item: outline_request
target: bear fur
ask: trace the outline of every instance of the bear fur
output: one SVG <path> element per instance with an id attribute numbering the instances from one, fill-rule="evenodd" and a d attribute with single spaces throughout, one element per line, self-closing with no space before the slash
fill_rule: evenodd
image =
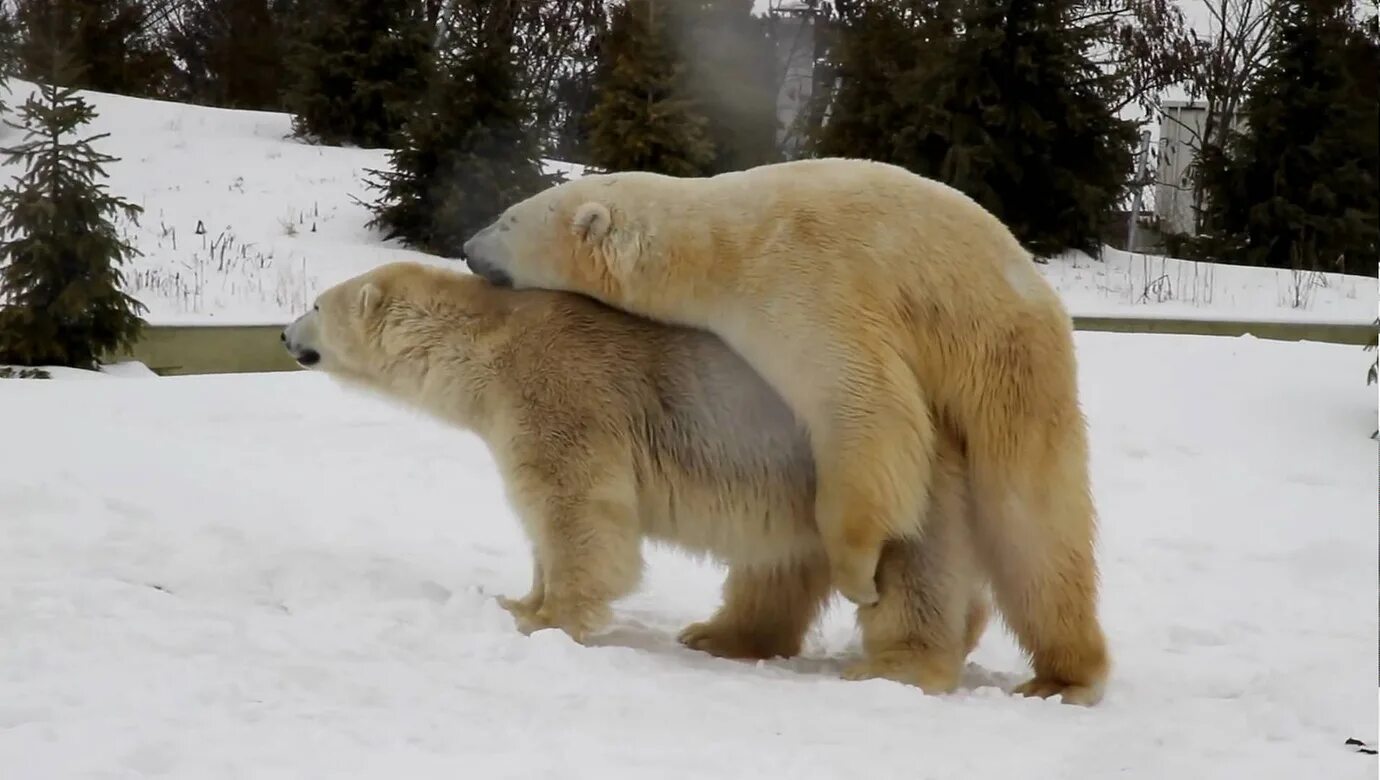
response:
<path id="1" fill-rule="evenodd" d="M 1086 424 L 1079 405 L 1072 323 L 1058 296 L 1034 268 L 1032 257 L 997 218 L 958 190 L 889 164 L 836 158 L 794 161 L 700 178 L 681 178 L 641 172 L 590 175 L 560 184 L 513 205 L 466 242 L 463 253 L 472 270 L 498 284 L 579 292 L 640 316 L 714 332 L 777 391 L 807 427 L 818 472 L 816 518 L 836 589 L 859 605 L 876 601 L 875 566 L 887 540 L 927 535 L 935 484 L 937 438 L 946 426 L 960 436 L 967 457 L 977 544 L 1000 611 L 1033 663 L 1034 675 L 1019 692 L 1083 705 L 1100 701 L 1110 664 L 1097 613 L 1096 520 L 1089 488 Z"/>
<path id="2" fill-rule="evenodd" d="M 393 263 L 333 286 L 282 334 L 287 348 L 302 365 L 388 397 L 479 435 L 491 450 L 534 551 L 532 590 L 523 598 L 500 600 L 524 633 L 554 626 L 582 643 L 610 620 L 610 603 L 636 588 L 643 568 L 641 542 L 651 539 L 719 560 L 728 566 L 721 608 L 706 621 L 685 627 L 680 642 L 720 657 L 758 659 L 798 654 L 806 633 L 831 594 L 828 562 L 813 517 L 815 473 L 807 436 L 782 399 L 739 357 L 711 334 L 641 319 L 584 297 L 555 292 L 502 290 L 475 276 L 413 263 Z M 881 553 L 878 602 L 857 609 L 864 657 L 843 672 L 848 679 L 881 677 L 915 685 L 932 694 L 952 691 L 987 622 L 988 605 L 969 530 L 965 460 L 956 439 L 942 434 L 938 441 L 926 538 L 892 540 Z"/>

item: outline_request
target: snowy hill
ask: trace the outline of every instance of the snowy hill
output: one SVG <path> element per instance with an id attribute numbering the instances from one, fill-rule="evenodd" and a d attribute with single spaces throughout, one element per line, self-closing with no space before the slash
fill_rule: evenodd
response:
<path id="1" fill-rule="evenodd" d="M 0 779 L 61 780 L 84 778 L 484 778 L 743 778 L 968 778 L 972 780 L 1374 778 L 1377 761 L 1344 744 L 1351 737 L 1375 744 L 1376 562 L 1374 392 L 1359 380 L 1370 357 L 1356 347 L 1224 338 L 1080 333 L 1078 338 L 1101 530 L 1102 612 L 1116 666 L 1106 701 L 1092 710 L 1008 696 L 1028 668 L 999 622 L 988 629 L 956 694 L 935 698 L 886 681 L 844 682 L 837 673 L 858 645 L 849 610 L 836 603 L 800 659 L 754 664 L 715 659 L 677 646 L 674 632 L 715 609 L 723 571 L 651 548 L 644 589 L 616 605 L 616 624 L 589 648 L 553 631 L 522 637 L 493 598 L 525 593 L 530 575 L 529 551 L 489 455 L 476 439 L 339 388 L 315 373 L 169 378 L 92 377 L 92 381 L 0 381 L 0 429 L 6 432 L 0 504 Z"/>
<path id="2" fill-rule="evenodd" d="M 365 227 L 371 213 L 353 199 L 371 201 L 374 194 L 365 185 L 367 170 L 388 168 L 388 150 L 312 146 L 292 139 L 290 116 L 279 113 L 220 109 L 83 91 L 98 113 L 90 132 L 111 134 L 93 146 L 121 160 L 107 166 L 109 190 L 145 208 L 138 225 L 126 225 L 127 238 L 144 254 L 130 265 L 130 291 L 150 309 L 147 319 L 154 323 L 223 321 L 282 323 L 304 309 L 320 289 L 381 263 L 401 259 L 449 263 L 381 240 L 380 234 Z M 11 80 L 11 105 L 21 104 L 34 88 L 23 81 Z M 18 142 L 21 132 L 0 125 L 0 146 Z M 554 161 L 550 167 L 569 173 L 579 168 Z"/>
<path id="3" fill-rule="evenodd" d="M 353 199 L 373 200 L 363 181 L 367 170 L 387 168 L 387 151 L 313 146 L 291 139 L 289 116 L 279 113 L 225 110 L 86 92 L 99 114 L 91 131 L 110 134 L 96 148 L 122 159 L 108 167 L 110 189 L 145 208 L 139 226 L 126 226 L 131 241 L 145 255 L 132 263 L 131 292 L 149 307 L 149 322 L 284 322 L 302 310 L 320 289 L 382 262 L 406 258 L 449 264 L 453 262 L 406 250 L 365 227 L 370 212 Z M 1313 275 L 1130 255 L 1109 249 L 1103 263 L 1075 254 L 1040 267 L 1076 314 L 1248 319 L 1371 322 L 1379 300 L 1375 278 Z M 23 81 L 11 81 L 11 104 L 20 104 L 33 88 Z M 0 145 L 18 141 L 18 131 L 0 125 Z M 578 176 L 580 167 L 551 160 L 550 167 Z"/>

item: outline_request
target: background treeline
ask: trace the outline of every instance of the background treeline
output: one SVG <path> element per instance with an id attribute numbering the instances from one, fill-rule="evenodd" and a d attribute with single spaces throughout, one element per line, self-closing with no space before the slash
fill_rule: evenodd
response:
<path id="1" fill-rule="evenodd" d="M 1198 225 L 1174 250 L 1227 262 L 1375 274 L 1380 251 L 1377 227 L 1377 74 L 1380 68 L 1374 11 L 1347 0 L 1206 0 L 1219 23 L 1207 34 L 1192 31 L 1172 0 L 846 0 L 804 2 L 813 15 L 813 36 L 754 12 L 752 0 L 0 0 L 0 66 L 25 79 L 51 82 L 59 53 L 79 64 L 63 78 L 69 86 L 227 107 L 290 111 L 295 133 L 307 142 L 389 148 L 390 165 L 371 175 L 375 224 L 387 234 L 436 252 L 455 253 L 457 240 L 512 201 L 554 181 L 544 157 L 610 170 L 652 170 L 677 175 L 706 175 L 799 156 L 842 155 L 889 161 L 953 184 L 1002 217 L 1039 257 L 1077 248 L 1096 254 L 1147 177 L 1136 165 L 1140 131 L 1167 87 L 1184 87 L 1213 107 L 1193 183 Z M 786 54 L 805 40 L 811 96 L 784 126 L 778 104 L 787 75 Z"/>

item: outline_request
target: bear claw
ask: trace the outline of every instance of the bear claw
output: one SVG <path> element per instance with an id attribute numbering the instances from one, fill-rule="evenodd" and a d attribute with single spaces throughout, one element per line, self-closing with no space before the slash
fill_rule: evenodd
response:
<path id="1" fill-rule="evenodd" d="M 792 657 L 799 651 L 789 647 L 772 647 L 768 645 L 781 643 L 765 642 L 740 630 L 719 625 L 712 622 L 701 622 L 689 625 L 680 632 L 677 638 L 681 644 L 691 649 L 707 653 L 716 657 L 741 660 L 764 660 L 779 657 Z"/>
<path id="2" fill-rule="evenodd" d="M 935 664 L 920 654 L 908 653 L 904 655 L 865 659 L 846 666 L 841 675 L 843 679 L 850 681 L 860 681 L 872 679 L 885 679 L 919 688 L 926 694 L 933 695 L 951 693 L 958 687 L 959 677 L 957 670 L 947 670 L 935 669 Z"/>
<path id="3" fill-rule="evenodd" d="M 1013 693 L 1020 696 L 1047 699 L 1059 694 L 1062 703 L 1083 706 L 1092 706 L 1101 701 L 1104 686 L 1098 685 L 1091 686 L 1070 684 L 1047 678 L 1036 677 L 1013 688 Z"/>

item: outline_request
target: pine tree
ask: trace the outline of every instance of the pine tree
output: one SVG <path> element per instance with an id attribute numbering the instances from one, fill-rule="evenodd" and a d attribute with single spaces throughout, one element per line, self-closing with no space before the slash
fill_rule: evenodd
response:
<path id="1" fill-rule="evenodd" d="M 601 60 L 596 82 L 598 101 L 588 117 L 590 164 L 604 170 L 641 170 L 677 176 L 696 176 L 710 173 L 715 159 L 715 149 L 707 134 L 708 123 L 687 94 L 686 69 L 668 32 L 672 4 L 655 0 L 629 0 L 612 11 L 609 28 L 601 44 Z"/>
<path id="2" fill-rule="evenodd" d="M 1244 264 L 1376 275 L 1380 257 L 1380 122 L 1377 83 L 1380 55 L 1372 18 L 1369 32 L 1354 20 L 1354 3 L 1344 0 L 1309 0 L 1282 3 L 1268 59 L 1242 108 L 1246 129 L 1229 143 L 1223 155 L 1204 155 L 1200 164 L 1207 192 L 1206 220 L 1213 250 Z"/>
<path id="3" fill-rule="evenodd" d="M 8 80 L 17 61 L 18 27 L 8 8 L 0 6 L 0 116 L 8 109 L 4 97 L 9 91 Z"/>
<path id="4" fill-rule="evenodd" d="M 519 99 L 526 105 L 530 123 L 541 141 L 543 153 L 564 160 L 576 161 L 570 152 L 582 144 L 580 122 L 592 106 L 593 71 L 597 63 L 597 43 L 607 25 L 606 0 L 528 0 L 518 5 L 514 34 L 515 45 L 519 53 Z"/>
<path id="5" fill-rule="evenodd" d="M 557 75 L 551 91 L 552 118 L 549 128 L 548 154 L 556 159 L 590 165 L 588 118 L 597 103 L 596 74 L 598 66 L 598 42 L 602 41 L 606 30 L 600 29 L 594 37 L 573 57 L 569 69 Z"/>
<path id="6" fill-rule="evenodd" d="M 608 18 L 603 0 L 586 0 L 583 8 L 576 4 L 560 3 L 559 8 L 568 15 L 565 28 L 573 31 L 564 39 L 570 41 L 550 58 L 557 62 L 547 90 L 538 90 L 547 118 L 544 128 L 546 154 L 557 159 L 583 164 L 589 164 L 587 118 L 597 102 L 596 78 L 600 65 L 599 51 L 608 31 Z M 538 83 L 543 75 L 529 73 L 529 79 Z M 572 7 L 576 14 L 569 14 Z"/>
<path id="7" fill-rule="evenodd" d="M 0 193 L 0 363 L 94 368 L 105 352 L 129 345 L 141 330 L 143 305 L 123 292 L 122 264 L 139 252 L 119 237 L 111 217 L 118 214 L 135 220 L 142 209 L 108 193 L 97 180 L 106 176 L 102 165 L 116 159 L 96 152 L 90 144 L 105 135 L 73 138 L 96 113 L 71 87 L 56 86 L 79 78 L 61 52 L 54 58 L 55 78 L 20 108 L 22 124 L 9 124 L 26 132 L 24 143 L 4 150 L 6 165 L 21 163 L 28 169 Z"/>
<path id="8" fill-rule="evenodd" d="M 676 12 L 671 18 L 677 57 L 686 64 L 687 93 L 706 120 L 706 133 L 716 152 L 708 170 L 713 173 L 743 169 L 778 160 L 776 100 L 778 75 L 773 43 L 767 34 L 766 20 L 753 15 L 754 0 L 684 0 L 675 4 Z"/>
<path id="9" fill-rule="evenodd" d="M 164 51 L 150 18 L 150 4 L 145 0 L 13 0 L 20 36 L 18 48 L 19 75 L 39 82 L 59 71 L 56 56 L 68 57 L 81 67 L 72 69 L 67 77 L 77 80 L 64 86 L 138 96 L 157 96 L 163 93 L 172 70 L 171 60 Z"/>
<path id="10" fill-rule="evenodd" d="M 953 1 L 921 2 L 864 4 L 839 28 L 831 65 L 842 85 L 836 92 L 820 91 L 815 100 L 828 101 L 829 121 L 814 128 L 809 139 L 815 151 L 822 156 L 856 156 L 883 160 L 914 170 L 926 170 L 948 150 L 942 135 L 917 136 L 923 113 L 930 107 L 927 81 L 956 42 L 958 9 Z"/>
<path id="11" fill-rule="evenodd" d="M 517 74 L 511 22 L 516 0 L 460 0 L 453 9 L 457 12 L 447 23 L 443 54 L 425 96 L 402 129 L 399 146 L 390 157 L 391 171 L 372 171 L 371 189 L 381 190 L 370 225 L 384 229 L 386 238 L 398 237 L 410 245 L 442 255 L 457 256 L 464 239 L 496 217 L 505 207 L 558 181 L 543 171 L 536 136 L 516 95 Z"/>
<path id="12" fill-rule="evenodd" d="M 287 42 L 288 15 L 282 0 L 192 0 L 181 3 L 181 12 L 171 22 L 165 37 L 166 43 L 178 61 L 169 88 L 169 96 L 176 100 L 232 108 L 270 110 L 282 107 L 286 67 L 284 50 Z"/>
<path id="13" fill-rule="evenodd" d="M 328 144 L 346 143 L 373 148 L 392 146 L 402 125 L 425 91 L 430 57 L 430 28 L 426 19 L 426 5 L 418 0 L 323 0 L 306 19 L 301 38 L 290 60 L 291 74 L 286 106 L 294 115 L 295 133 Z"/>
<path id="14" fill-rule="evenodd" d="M 1101 232 L 1127 188 L 1135 136 L 1132 124 L 1115 117 L 1094 88 L 1099 74 L 1086 52 L 1087 41 L 1069 23 L 1073 3 L 1062 0 L 986 0 L 973 3 L 963 16 L 964 32 L 949 61 L 935 70 L 928 82 L 941 109 L 925 129 L 946 140 L 950 146 L 929 172 L 950 182 L 996 213 L 1035 254 L 1048 255 L 1072 248 L 1100 256 Z"/>
<path id="15" fill-rule="evenodd" d="M 1102 228 L 1127 189 L 1135 135 L 1133 125 L 1116 117 L 1099 92 L 1100 72 L 1089 56 L 1091 33 L 1070 25 L 1076 3 L 1065 0 L 968 0 L 961 2 L 934 1 L 893 4 L 876 10 L 855 30 L 871 38 L 848 41 L 854 30 L 845 30 L 842 47 L 845 82 L 836 107 L 841 110 L 822 131 L 820 149 L 829 153 L 878 158 L 954 185 L 1000 217 L 1033 253 L 1046 256 L 1072 248 L 1099 255 Z"/>

